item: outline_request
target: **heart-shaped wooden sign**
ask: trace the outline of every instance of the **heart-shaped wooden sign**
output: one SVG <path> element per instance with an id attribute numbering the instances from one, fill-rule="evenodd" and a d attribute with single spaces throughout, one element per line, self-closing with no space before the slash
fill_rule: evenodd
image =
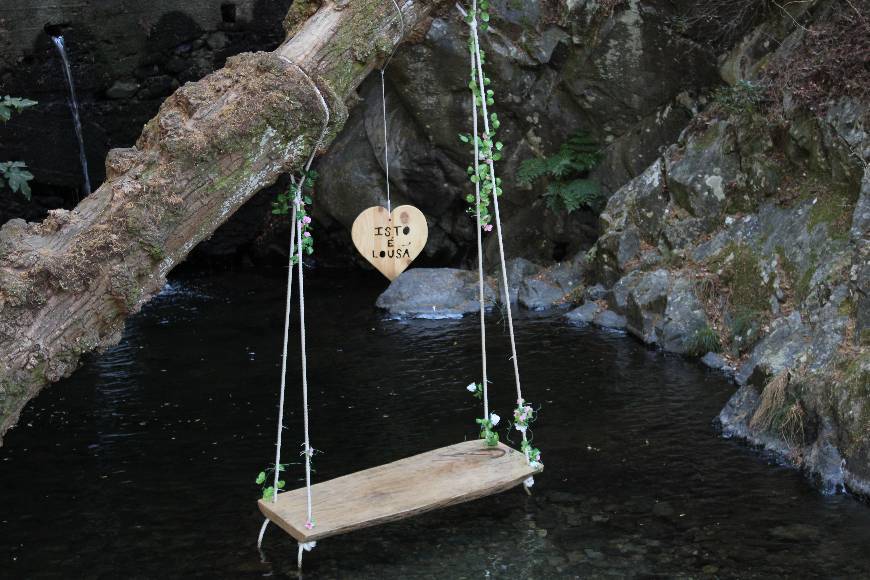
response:
<path id="1" fill-rule="evenodd" d="M 402 205 L 393 209 L 392 217 L 385 207 L 375 206 L 364 210 L 355 220 L 352 226 L 352 238 L 356 247 L 363 257 L 391 281 L 398 277 L 422 251 L 426 243 L 428 235 L 428 228 L 425 216 L 419 209 L 410 205 Z"/>

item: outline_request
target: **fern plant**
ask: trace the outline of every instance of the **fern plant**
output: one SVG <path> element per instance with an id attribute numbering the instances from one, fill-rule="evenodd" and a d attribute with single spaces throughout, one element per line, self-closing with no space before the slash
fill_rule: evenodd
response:
<path id="1" fill-rule="evenodd" d="M 602 157 L 601 151 L 596 141 L 589 135 L 581 132 L 576 134 L 560 146 L 559 151 L 552 156 L 528 159 L 522 162 L 517 174 L 517 179 L 521 184 L 530 185 L 544 178 L 548 179 L 548 185 L 543 195 L 548 206 L 554 211 L 563 210 L 571 212 L 585 206 L 592 208 L 601 198 L 599 183 L 587 178 L 588 172 L 598 165 Z"/>
<path id="2" fill-rule="evenodd" d="M 14 192 L 20 192 L 28 201 L 32 195 L 28 182 L 35 177 L 27 170 L 24 162 L 18 161 L 0 162 L 0 188 L 7 186 Z M 0 98 L 0 121 L 5 122 L 9 120 L 14 112 L 20 112 L 25 109 L 34 106 L 37 102 L 31 100 L 7 96 Z"/>

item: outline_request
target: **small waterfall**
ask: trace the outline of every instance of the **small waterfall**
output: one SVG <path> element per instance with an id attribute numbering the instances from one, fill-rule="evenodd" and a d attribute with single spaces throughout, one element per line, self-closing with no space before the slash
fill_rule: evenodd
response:
<path id="1" fill-rule="evenodd" d="M 63 36 L 51 36 L 53 42 L 61 56 L 65 75 L 69 91 L 68 102 L 73 119 L 75 132 L 77 137 L 79 148 L 79 156 L 84 179 L 84 195 L 89 195 L 91 192 L 91 188 L 85 151 L 78 104 L 76 96 L 74 84 L 68 59 Z"/>

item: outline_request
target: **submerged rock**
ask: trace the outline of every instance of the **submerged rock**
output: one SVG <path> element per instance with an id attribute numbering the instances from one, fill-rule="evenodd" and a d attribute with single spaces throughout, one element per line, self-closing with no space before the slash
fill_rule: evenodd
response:
<path id="1" fill-rule="evenodd" d="M 378 298 L 376 302 L 377 307 L 387 310 L 391 315 L 421 318 L 456 318 L 472 312 L 479 312 L 479 280 L 477 272 L 450 268 L 433 269 L 423 268 L 415 268 L 402 273 Z M 488 308 L 495 302 L 496 294 L 491 280 L 486 280 L 485 285 L 485 302 Z"/>
<path id="2" fill-rule="evenodd" d="M 725 371 L 732 370 L 726 359 L 719 354 L 714 352 L 708 352 L 701 358 L 701 362 L 708 367 L 713 369 Z"/>
<path id="3" fill-rule="evenodd" d="M 606 328 L 621 330 L 626 328 L 627 324 L 626 318 L 610 310 L 603 310 L 595 315 L 593 319 L 593 323 L 601 327 Z"/>
<path id="4" fill-rule="evenodd" d="M 592 323 L 595 317 L 602 308 L 595 302 L 587 302 L 580 306 L 570 311 L 565 316 L 570 322 L 583 323 L 587 324 Z"/>

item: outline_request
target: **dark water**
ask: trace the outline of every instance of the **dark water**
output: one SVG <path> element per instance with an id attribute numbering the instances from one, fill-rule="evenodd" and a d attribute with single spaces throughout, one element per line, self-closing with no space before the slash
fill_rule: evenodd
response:
<path id="1" fill-rule="evenodd" d="M 717 436 L 710 422 L 734 388 L 722 378 L 691 362 L 651 352 L 625 336 L 569 326 L 556 320 L 524 315 L 516 322 L 527 399 L 544 405 L 536 434 L 546 467 L 530 498 L 518 490 L 392 524 L 326 540 L 305 557 L 307 578 L 540 578 L 624 576 L 815 577 L 870 577 L 870 509 L 848 497 L 819 495 L 795 472 L 767 464 L 756 452 Z M 255 474 L 272 460 L 283 298 L 281 279 L 235 274 L 174 283 L 129 324 L 124 341 L 33 401 L 0 452 L 0 576 L 6 578 L 114 578 L 295 576 L 295 543 L 271 526 L 261 556 L 254 545 L 261 519 L 256 509 Z M 478 406 L 463 387 L 479 375 L 476 321 L 389 321 L 371 307 L 381 280 L 312 273 L 308 290 L 312 431 L 319 480 L 474 437 Z M 505 336 L 495 315 L 491 335 L 495 410 L 507 417 L 514 397 Z M 298 381 L 294 360 L 285 458 L 295 461 L 289 479 L 299 482 L 298 447 L 301 438 Z"/>

